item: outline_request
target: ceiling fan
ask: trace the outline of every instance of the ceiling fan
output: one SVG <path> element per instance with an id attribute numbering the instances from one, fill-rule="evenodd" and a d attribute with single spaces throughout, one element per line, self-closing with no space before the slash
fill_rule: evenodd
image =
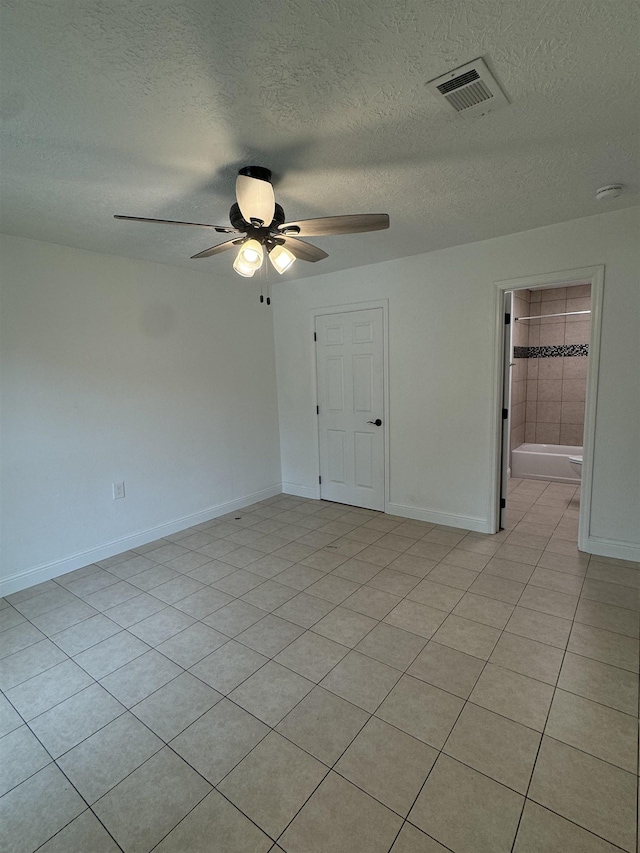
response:
<path id="1" fill-rule="evenodd" d="M 210 257 L 236 246 L 240 247 L 233 266 L 237 274 L 249 278 L 262 267 L 265 254 L 278 273 L 282 274 L 298 259 L 310 262 L 316 262 L 329 256 L 325 251 L 298 238 L 357 233 L 386 229 L 389 225 L 389 214 L 363 214 L 334 216 L 286 222 L 283 208 L 276 203 L 269 169 L 257 165 L 240 168 L 236 182 L 236 202 L 231 207 L 229 215 L 231 226 L 226 226 L 119 215 L 113 218 L 139 222 L 158 223 L 210 228 L 219 233 L 238 235 L 229 240 L 206 249 L 191 257 L 195 259 Z"/>

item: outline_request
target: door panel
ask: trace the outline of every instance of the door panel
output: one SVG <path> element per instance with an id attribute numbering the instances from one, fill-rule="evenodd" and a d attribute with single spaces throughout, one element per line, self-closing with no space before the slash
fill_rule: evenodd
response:
<path id="1" fill-rule="evenodd" d="M 344 410 L 344 361 L 342 357 L 328 357 L 325 362 L 326 382 L 326 404 L 328 409 L 334 412 L 340 412 Z"/>
<path id="2" fill-rule="evenodd" d="M 328 452 L 327 465 L 327 482 L 345 485 L 345 471 L 346 467 L 345 448 L 345 436 L 344 431 L 332 430 L 327 430 L 327 448 Z"/>
<path id="3" fill-rule="evenodd" d="M 373 436 L 369 433 L 355 432 L 354 437 L 355 459 L 355 483 L 356 487 L 372 489 L 374 485 L 375 451 Z"/>
<path id="4" fill-rule="evenodd" d="M 372 383 L 373 377 L 373 359 L 371 355 L 355 355 L 353 359 L 354 410 L 355 412 L 371 414 L 373 393 Z"/>
<path id="5" fill-rule="evenodd" d="M 316 320 L 316 336 L 321 482 L 321 498 L 379 510 L 384 510 L 384 423 L 377 427 L 374 422 L 384 416 L 384 368 L 383 313 L 381 308 L 319 316 Z"/>

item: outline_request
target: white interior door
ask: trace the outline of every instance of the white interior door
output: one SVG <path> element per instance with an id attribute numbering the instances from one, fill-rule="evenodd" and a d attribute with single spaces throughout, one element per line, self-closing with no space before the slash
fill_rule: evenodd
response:
<path id="1" fill-rule="evenodd" d="M 383 309 L 376 308 L 315 317 L 320 455 L 320 492 L 323 499 L 384 511 L 384 454 L 385 450 Z"/>

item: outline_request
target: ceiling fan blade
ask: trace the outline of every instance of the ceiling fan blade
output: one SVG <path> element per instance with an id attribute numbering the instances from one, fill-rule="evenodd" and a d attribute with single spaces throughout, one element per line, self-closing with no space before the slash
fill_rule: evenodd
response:
<path id="1" fill-rule="evenodd" d="M 275 198 L 272 185 L 267 181 L 241 174 L 236 178 L 236 195 L 238 204 L 243 217 L 246 222 L 256 219 L 261 221 L 268 226 L 272 222 L 275 209 Z"/>
<path id="2" fill-rule="evenodd" d="M 290 236 L 282 235 L 280 239 L 284 239 L 284 246 L 298 259 L 311 262 L 316 262 L 329 256 L 328 254 L 322 249 Z"/>
<path id="3" fill-rule="evenodd" d="M 240 239 L 234 239 L 218 244 L 192 256 L 191 259 L 207 258 L 232 248 L 234 245 L 239 245 L 244 242 L 244 238 Z"/>
<path id="4" fill-rule="evenodd" d="M 288 222 L 279 227 L 280 233 L 304 237 L 336 235 L 381 230 L 389 228 L 389 214 L 358 214 L 354 215 L 342 215 Z"/>
<path id="5" fill-rule="evenodd" d="M 242 233 L 230 226 L 218 226 L 201 223 L 178 221 L 159 219 L 138 217 L 121 215 L 114 215 L 114 219 L 140 222 L 166 224 L 201 227 L 213 229 L 219 233 Z"/>

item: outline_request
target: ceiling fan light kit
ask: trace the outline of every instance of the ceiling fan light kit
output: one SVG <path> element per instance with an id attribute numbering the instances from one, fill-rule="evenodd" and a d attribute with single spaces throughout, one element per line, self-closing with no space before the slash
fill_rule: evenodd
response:
<path id="1" fill-rule="evenodd" d="M 296 259 L 294 255 L 290 251 L 280 244 L 276 244 L 269 252 L 269 259 L 272 265 L 280 275 L 290 268 Z"/>
<path id="2" fill-rule="evenodd" d="M 334 216 L 286 222 L 283 208 L 276 203 L 269 169 L 257 165 L 240 168 L 236 181 L 236 202 L 231 207 L 229 215 L 231 226 L 214 226 L 206 224 L 119 215 L 115 219 L 152 223 L 187 225 L 214 229 L 220 233 L 239 235 L 193 255 L 193 259 L 211 257 L 235 246 L 240 247 L 233 265 L 234 270 L 241 276 L 250 278 L 263 266 L 265 251 L 275 271 L 282 275 L 298 259 L 313 263 L 328 257 L 327 252 L 297 237 L 326 236 L 340 234 L 348 234 L 387 229 L 389 225 L 389 214 L 363 214 Z"/>

